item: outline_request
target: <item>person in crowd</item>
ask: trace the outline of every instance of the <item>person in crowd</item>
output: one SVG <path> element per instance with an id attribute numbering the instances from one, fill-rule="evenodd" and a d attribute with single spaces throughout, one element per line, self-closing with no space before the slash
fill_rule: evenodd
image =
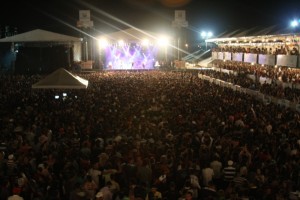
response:
<path id="1" fill-rule="evenodd" d="M 211 180 L 205 187 L 201 188 L 201 189 L 199 193 L 199 199 L 208 200 L 217 200 L 219 197 L 219 195 L 216 189 L 216 187 Z"/>

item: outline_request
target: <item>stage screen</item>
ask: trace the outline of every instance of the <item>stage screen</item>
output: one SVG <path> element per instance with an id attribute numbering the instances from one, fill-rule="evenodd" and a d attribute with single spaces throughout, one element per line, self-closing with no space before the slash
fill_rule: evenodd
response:
<path id="1" fill-rule="evenodd" d="M 156 68 L 158 50 L 156 46 L 152 45 L 144 46 L 139 44 L 133 43 L 129 44 L 119 45 L 112 45 L 108 46 L 105 48 L 104 57 L 105 62 L 104 63 L 104 69 L 111 70 L 125 70 L 148 69 L 152 69 Z"/>

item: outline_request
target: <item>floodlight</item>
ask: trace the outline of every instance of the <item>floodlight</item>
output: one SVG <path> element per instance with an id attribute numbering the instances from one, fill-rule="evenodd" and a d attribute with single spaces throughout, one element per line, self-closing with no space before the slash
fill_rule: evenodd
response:
<path id="1" fill-rule="evenodd" d="M 161 36 L 158 41 L 158 42 L 161 46 L 165 46 L 169 44 L 169 38 L 165 36 Z"/>
<path id="2" fill-rule="evenodd" d="M 204 31 L 201 32 L 201 37 L 204 38 L 207 36 L 207 33 Z"/>
<path id="3" fill-rule="evenodd" d="M 293 27 L 297 27 L 299 23 L 298 22 L 297 20 L 293 20 L 291 23 L 292 28 Z"/>
<path id="4" fill-rule="evenodd" d="M 213 35 L 213 33 L 212 32 L 208 32 L 207 34 L 207 38 L 211 38 Z"/>
<path id="5" fill-rule="evenodd" d="M 104 38 L 100 38 L 102 39 L 98 40 L 99 47 L 102 48 L 106 47 L 108 45 L 108 41 Z"/>

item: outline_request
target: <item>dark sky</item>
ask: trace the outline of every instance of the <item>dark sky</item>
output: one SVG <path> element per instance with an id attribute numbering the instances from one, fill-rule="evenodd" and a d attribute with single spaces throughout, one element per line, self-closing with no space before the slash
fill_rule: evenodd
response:
<path id="1" fill-rule="evenodd" d="M 129 24 L 139 28 L 157 31 L 171 28 L 171 24 L 174 17 L 174 10 L 186 10 L 186 18 L 189 23 L 188 31 L 197 34 L 203 30 L 211 30 L 216 35 L 226 31 L 230 31 L 242 28 L 265 27 L 275 25 L 283 27 L 288 27 L 291 20 L 300 17 L 300 0 L 289 0 L 281 1 L 275 0 L 271 2 L 264 0 L 241 0 L 237 1 L 231 0 L 42 0 L 38 1 L 30 0 L 11 0 L 6 2 L 7 6 L 2 5 L 0 13 L 0 25 L 3 27 L 7 25 L 14 27 L 18 27 L 18 32 L 20 33 L 38 28 L 56 32 L 74 35 L 78 34 L 76 27 L 76 23 L 79 17 L 79 10 L 83 10 L 87 9 L 91 10 L 91 16 L 94 23 L 94 29 L 100 33 L 112 31 L 116 31 L 116 28 L 126 28 Z"/>

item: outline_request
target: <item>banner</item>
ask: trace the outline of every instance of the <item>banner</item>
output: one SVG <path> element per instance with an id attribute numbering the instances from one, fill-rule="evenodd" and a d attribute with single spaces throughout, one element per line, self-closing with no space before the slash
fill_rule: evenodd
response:
<path id="1" fill-rule="evenodd" d="M 175 10 L 175 21 L 181 22 L 185 22 L 186 20 L 186 11 L 184 10 Z"/>
<path id="2" fill-rule="evenodd" d="M 214 59 L 218 59 L 218 52 L 212 52 L 212 58 Z"/>
<path id="3" fill-rule="evenodd" d="M 225 52 L 225 60 L 231 60 L 231 52 Z"/>
<path id="4" fill-rule="evenodd" d="M 258 63 L 261 64 L 275 66 L 275 55 L 269 55 L 259 54 L 258 57 Z"/>
<path id="5" fill-rule="evenodd" d="M 232 56 L 232 60 L 234 61 L 238 61 L 242 62 L 243 60 L 243 53 L 233 53 Z"/>
<path id="6" fill-rule="evenodd" d="M 256 65 L 257 61 L 257 54 L 249 53 L 244 53 L 244 62 L 251 63 L 255 63 Z"/>
<path id="7" fill-rule="evenodd" d="M 218 52 L 218 59 L 223 60 L 224 59 L 224 55 L 223 52 Z"/>
<path id="8" fill-rule="evenodd" d="M 81 21 L 85 22 L 90 21 L 90 10 L 80 10 L 79 13 L 79 21 Z"/>
<path id="9" fill-rule="evenodd" d="M 94 26 L 93 21 L 89 20 L 91 19 L 90 10 L 79 10 L 79 21 L 77 21 L 77 27 L 80 28 L 90 28 Z"/>
<path id="10" fill-rule="evenodd" d="M 296 55 L 277 55 L 277 61 L 276 65 L 281 66 L 293 67 L 297 67 L 297 59 L 298 59 Z"/>

